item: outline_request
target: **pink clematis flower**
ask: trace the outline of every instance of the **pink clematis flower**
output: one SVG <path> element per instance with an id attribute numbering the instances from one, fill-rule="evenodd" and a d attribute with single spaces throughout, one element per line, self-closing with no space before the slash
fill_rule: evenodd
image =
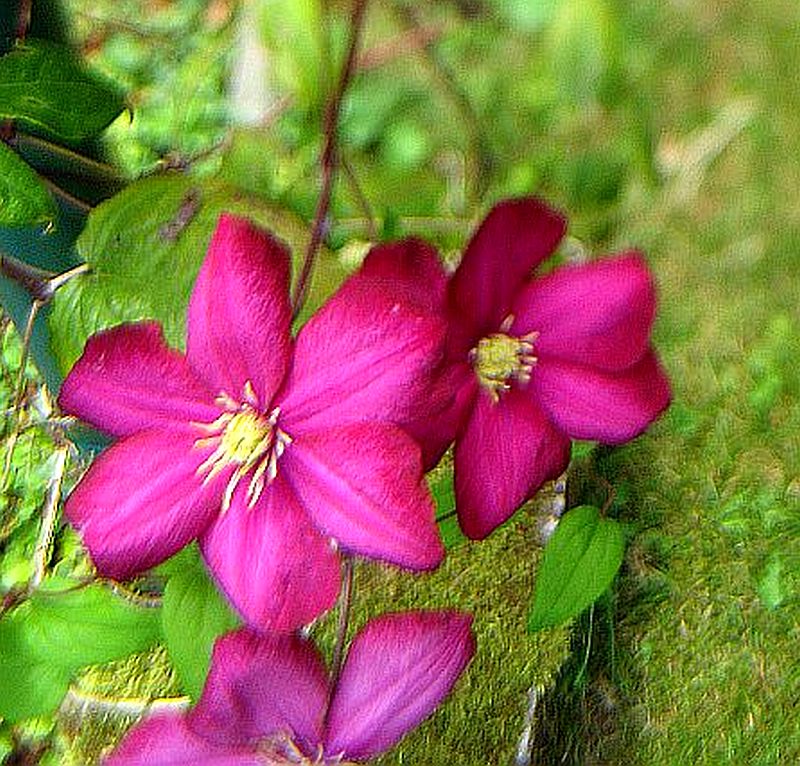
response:
<path id="1" fill-rule="evenodd" d="M 120 440 L 98 457 L 66 502 L 65 514 L 80 531 L 100 574 L 122 580 L 160 563 L 197 537 L 209 569 L 234 606 L 252 626 L 288 631 L 308 622 L 333 604 L 339 589 L 339 567 L 335 547 L 416 570 L 435 568 L 443 556 L 431 500 L 423 481 L 419 447 L 392 422 L 410 417 L 426 394 L 426 373 L 441 353 L 442 322 L 399 301 L 367 280 L 350 280 L 308 322 L 293 341 L 290 334 L 289 257 L 286 248 L 245 220 L 224 214 L 218 224 L 192 293 L 188 311 L 186 356 L 165 346 L 160 326 L 152 322 L 123 325 L 93 336 L 63 385 L 59 400 L 62 408 Z"/>
<path id="2" fill-rule="evenodd" d="M 447 611 L 387 614 L 368 623 L 354 638 L 334 690 L 321 657 L 310 642 L 295 636 L 266 636 L 242 628 L 221 638 L 215 643 L 209 675 L 198 705 L 187 713 L 158 713 L 136 726 L 104 763 L 108 766 L 193 766 L 201 763 L 216 766 L 258 766 L 286 764 L 340 764 L 366 761 L 388 750 L 439 706 L 469 662 L 475 650 L 470 615 Z"/>
<path id="3" fill-rule="evenodd" d="M 543 276 L 531 276 L 534 269 L 554 252 L 565 232 L 566 219 L 538 199 L 526 198 L 501 202 L 490 212 L 469 243 L 459 267 L 448 281 L 434 250 L 414 239 L 373 250 L 361 271 L 374 282 L 393 284 L 395 292 L 420 308 L 446 317 L 448 328 L 446 361 L 438 385 L 454 394 L 454 404 L 437 417 L 413 420 L 407 427 L 421 442 L 428 468 L 436 463 L 455 438 L 455 495 L 461 527 L 470 538 L 482 539 L 503 522 L 548 479 L 555 478 L 568 466 L 571 439 L 587 439 L 614 445 L 636 437 L 667 407 L 671 396 L 668 382 L 649 342 L 656 304 L 653 282 L 643 257 L 635 251 L 585 264 L 565 266 Z"/>

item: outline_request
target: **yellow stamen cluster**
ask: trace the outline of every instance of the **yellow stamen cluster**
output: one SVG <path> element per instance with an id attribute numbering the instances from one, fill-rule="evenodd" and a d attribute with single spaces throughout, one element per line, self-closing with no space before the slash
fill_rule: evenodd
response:
<path id="1" fill-rule="evenodd" d="M 203 485 L 207 484 L 228 466 L 235 465 L 235 469 L 226 486 L 222 502 L 222 508 L 225 512 L 230 506 L 233 494 L 241 479 L 252 471 L 247 490 L 248 506 L 253 508 L 265 488 L 277 476 L 277 462 L 292 438 L 276 426 L 280 408 L 275 408 L 267 418 L 247 401 L 241 405 L 223 392 L 216 401 L 227 409 L 212 423 L 194 423 L 196 427 L 208 435 L 194 441 L 197 448 L 215 446 L 214 452 L 197 468 L 196 474 L 203 477 Z M 243 398 L 250 401 L 252 388 L 248 381 Z"/>
<path id="2" fill-rule="evenodd" d="M 495 402 L 499 400 L 501 393 L 508 390 L 513 379 L 525 385 L 530 379 L 532 370 L 538 359 L 533 354 L 533 344 L 539 333 L 534 332 L 518 337 L 508 334 L 510 323 L 507 319 L 500 328 L 504 331 L 482 338 L 471 352 L 470 357 L 479 382 L 488 390 Z"/>
<path id="3" fill-rule="evenodd" d="M 278 733 L 262 741 L 258 747 L 258 752 L 267 758 L 267 763 L 277 766 L 279 764 L 302 766 L 359 766 L 352 762 L 343 760 L 343 754 L 339 754 L 332 757 L 326 757 L 321 744 L 317 746 L 317 751 L 312 758 L 304 754 L 288 734 Z"/>

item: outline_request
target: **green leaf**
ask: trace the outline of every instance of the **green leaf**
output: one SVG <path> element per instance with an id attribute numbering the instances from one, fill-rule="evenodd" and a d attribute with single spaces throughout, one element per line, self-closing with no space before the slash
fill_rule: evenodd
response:
<path id="1" fill-rule="evenodd" d="M 219 592 L 200 561 L 196 556 L 191 564 L 186 561 L 186 566 L 168 580 L 164 593 L 162 618 L 163 630 L 167 649 L 186 693 L 194 700 L 198 699 L 204 685 L 209 666 L 214 641 L 220 635 L 236 627 L 240 623 Z"/>
<path id="2" fill-rule="evenodd" d="M 619 523 L 611 519 L 601 518 L 598 509 L 592 506 L 579 506 L 568 512 L 562 519 L 544 550 L 536 578 L 532 608 L 529 614 L 528 627 L 531 632 L 558 625 L 579 614 L 602 594 L 613 580 L 622 562 L 625 546 L 625 535 Z"/>
<path id="3" fill-rule="evenodd" d="M 330 60 L 329 42 L 326 38 L 327 27 L 324 17 L 324 11 L 320 0 L 273 0 L 267 13 L 262 14 L 261 31 L 270 50 L 270 67 L 274 76 L 280 84 L 281 92 L 291 94 L 300 106 L 307 109 L 317 107 L 321 104 L 326 82 L 330 75 L 329 68 Z M 291 39 L 291 46 L 285 43 Z"/>
<path id="4" fill-rule="evenodd" d="M 0 716 L 13 721 L 49 713 L 60 703 L 76 671 L 86 666 L 111 661 L 148 648 L 161 639 L 160 610 L 147 607 L 141 607 L 119 597 L 105 587 L 99 585 L 63 592 L 44 590 L 39 592 L 0 621 Z"/>
<path id="5" fill-rule="evenodd" d="M 298 274 L 307 236 L 307 228 L 301 220 L 289 212 L 214 180 L 197 181 L 180 174 L 167 174 L 142 179 L 93 210 L 77 243 L 78 252 L 91 266 L 90 272 L 74 279 L 56 293 L 49 321 L 54 351 L 65 374 L 80 354 L 89 335 L 114 324 L 151 318 L 162 322 L 168 342 L 175 347 L 183 347 L 186 308 L 189 296 L 220 213 L 226 211 L 245 216 L 275 233 L 291 247 L 294 254 L 294 273 Z M 323 251 L 320 255 L 304 317 L 341 283 L 346 271 L 330 253 Z"/>
<path id="6" fill-rule="evenodd" d="M 28 40 L 0 58 L 0 119 L 14 119 L 20 126 L 74 145 L 96 136 L 121 113 L 125 105 L 123 95 L 116 85 L 88 69 L 68 47 L 42 41 Z"/>
<path id="7" fill-rule="evenodd" d="M 770 559 L 761 575 L 757 584 L 757 592 L 763 604 L 770 610 L 774 610 L 780 607 L 786 599 L 787 594 L 784 582 L 782 560 L 774 553 Z"/>
<path id="8" fill-rule="evenodd" d="M 467 541 L 466 537 L 461 531 L 455 509 L 455 500 L 452 463 L 448 461 L 447 465 L 441 465 L 427 476 L 428 485 L 436 506 L 436 518 L 439 531 L 446 549 L 450 550 L 460 544 Z"/>
<path id="9" fill-rule="evenodd" d="M 0 141 L 0 226 L 23 226 L 50 222 L 55 218 L 56 210 L 54 202 L 43 182 L 35 172 L 13 151 Z"/>

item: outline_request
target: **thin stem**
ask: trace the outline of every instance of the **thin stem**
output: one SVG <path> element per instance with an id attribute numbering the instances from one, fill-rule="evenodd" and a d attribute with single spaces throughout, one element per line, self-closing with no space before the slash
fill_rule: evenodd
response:
<path id="1" fill-rule="evenodd" d="M 341 157 L 341 162 L 342 168 L 354 194 L 357 202 L 363 213 L 366 221 L 368 237 L 373 242 L 378 241 L 378 233 L 374 213 L 368 199 L 363 191 L 353 168 L 350 162 L 345 157 Z"/>
<path id="2" fill-rule="evenodd" d="M 396 16 L 407 31 L 413 31 L 423 40 L 422 49 L 431 72 L 439 82 L 464 121 L 469 135 L 470 151 L 473 156 L 473 168 L 476 185 L 475 192 L 479 193 L 486 182 L 486 175 L 495 160 L 482 131 L 480 118 L 467 95 L 460 85 L 456 74 L 436 48 L 436 38 L 426 40 L 424 33 L 425 27 L 415 6 L 396 1 L 393 5 Z"/>
<path id="3" fill-rule="evenodd" d="M 19 434 L 20 412 L 25 390 L 25 375 L 31 338 L 36 317 L 43 303 L 35 298 L 31 305 L 22 340 L 22 347 L 20 363 L 13 402 L 14 424 L 8 439 L 2 478 L 0 478 L 0 492 L 4 493 L 7 489 L 11 471 L 12 460 Z"/>
<path id="4" fill-rule="evenodd" d="M 88 714 L 108 714 L 126 717 L 140 717 L 146 713 L 152 713 L 164 711 L 179 711 L 187 709 L 190 704 L 190 699 L 186 697 L 151 699 L 126 698 L 120 699 L 110 698 L 79 691 L 73 688 L 68 691 L 62 703 L 59 711 L 61 715 L 75 715 L 82 717 Z"/>
<path id="5" fill-rule="evenodd" d="M 30 25 L 32 5 L 32 0 L 20 0 L 19 11 L 17 19 L 16 38 L 19 42 L 24 42 Z"/>
<path id="6" fill-rule="evenodd" d="M 337 686 L 341 672 L 344 659 L 346 642 L 352 603 L 353 590 L 354 560 L 352 556 L 346 554 L 342 555 L 342 585 L 339 597 L 338 606 L 336 641 L 331 666 L 331 677 L 326 708 L 326 712 L 329 707 Z"/>
<path id="7" fill-rule="evenodd" d="M 39 586 L 46 574 L 50 548 L 54 534 L 57 518 L 57 512 L 60 502 L 62 488 L 69 452 L 69 444 L 65 441 L 56 447 L 53 473 L 48 482 L 40 529 L 34 552 L 34 570 L 29 583 L 29 590 L 33 591 Z"/>
<path id="8" fill-rule="evenodd" d="M 338 124 L 343 98 L 353 73 L 359 43 L 368 0 L 354 0 L 350 29 L 350 36 L 346 58 L 338 83 L 326 105 L 323 126 L 324 145 L 321 157 L 322 175 L 322 185 L 316 209 L 310 238 L 301 272 L 295 287 L 292 301 L 294 318 L 298 315 L 304 303 L 313 266 L 325 232 L 338 160 L 338 154 L 336 145 Z"/>
<path id="9" fill-rule="evenodd" d="M 62 273 L 54 273 L 33 266 L 0 251 L 0 275 L 4 276 L 19 284 L 36 300 L 41 304 L 47 303 L 53 296 L 57 290 L 73 278 L 91 270 L 88 264 L 82 263 Z"/>

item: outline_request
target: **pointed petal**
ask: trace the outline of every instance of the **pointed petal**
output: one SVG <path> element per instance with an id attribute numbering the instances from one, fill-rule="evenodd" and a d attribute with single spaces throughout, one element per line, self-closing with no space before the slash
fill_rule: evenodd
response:
<path id="1" fill-rule="evenodd" d="M 366 760 L 386 751 L 429 715 L 450 691 L 474 654 L 475 642 L 470 627 L 472 619 L 470 615 L 449 611 L 436 612 L 414 612 L 385 615 L 369 622 L 352 643 L 328 714 L 325 751 L 330 757 L 343 752 L 346 759 Z"/>
<path id="2" fill-rule="evenodd" d="M 360 278 L 374 280 L 377 285 L 390 291 L 396 298 L 413 304 L 433 314 L 442 314 L 444 310 L 447 281 L 447 276 L 435 249 L 427 243 L 417 238 L 409 238 L 396 242 L 377 245 L 371 249 L 357 274 Z"/>
<path id="3" fill-rule="evenodd" d="M 196 766 L 200 764 L 207 766 L 260 766 L 264 763 L 252 749 L 243 747 L 221 747 L 195 734 L 188 728 L 185 715 L 181 713 L 160 713 L 152 716 L 137 724 L 125 737 L 120 744 L 102 763 L 106 766 Z"/>
<path id="4" fill-rule="evenodd" d="M 554 427 L 526 393 L 512 388 L 495 403 L 485 391 L 479 392 L 464 431 L 455 444 L 455 483 L 456 505 L 462 530 L 472 539 L 482 539 L 512 515 L 523 502 L 534 494 L 544 482 L 559 475 L 567 466 L 570 453 L 570 441 Z"/>
<path id="5" fill-rule="evenodd" d="M 302 328 L 296 340 L 293 369 L 284 392 L 279 398 L 288 430 L 292 434 L 348 423 L 375 420 L 400 422 L 443 403 L 430 403 L 431 372 L 439 361 L 444 331 L 443 321 L 379 288 L 372 280 L 351 278 Z"/>
<path id="6" fill-rule="evenodd" d="M 646 353 L 656 307 L 655 291 L 651 275 L 641 255 L 632 253 L 623 256 L 561 268 L 531 283 L 518 297 L 514 305 L 515 321 L 511 332 L 519 336 L 531 331 L 540 333 L 535 342 L 535 353 L 539 356 L 553 356 L 563 360 L 607 370 L 620 370 L 638 361 Z"/>
<path id="7" fill-rule="evenodd" d="M 289 254 L 285 247 L 270 235 L 245 219 L 224 213 L 220 218 L 191 296 L 187 320 L 187 355 L 189 363 L 216 394 L 223 390 L 235 399 L 240 399 L 246 383 L 251 382 L 261 407 L 266 408 L 283 379 L 290 356 L 291 341 L 290 336 L 291 312 L 289 300 Z"/>
<path id="8" fill-rule="evenodd" d="M 640 434 L 669 404 L 671 397 L 669 382 L 654 353 L 648 352 L 641 361 L 629 368 L 617 373 L 606 372 L 549 359 L 540 363 L 533 372 L 531 388 L 550 418 L 563 432 L 576 439 L 598 440 L 610 444 L 618 444 L 629 440 Z"/>
<path id="9" fill-rule="evenodd" d="M 432 469 L 440 460 L 468 417 L 477 388 L 477 381 L 471 368 L 465 364 L 454 364 L 448 366 L 434 384 L 434 388 L 443 387 L 452 398 L 451 404 L 436 413 L 402 424 L 403 428 L 409 433 L 420 446 L 422 451 L 423 467 L 425 471 Z M 445 394 L 439 392 L 438 396 L 444 400 Z"/>
<path id="10" fill-rule="evenodd" d="M 340 566 L 330 542 L 316 530 L 280 474 L 263 492 L 255 506 L 250 508 L 246 499 L 247 477 L 243 478 L 234 494 L 230 508 L 219 516 L 200 539 L 201 550 L 215 578 L 234 606 L 251 626 L 260 630 L 292 631 L 308 623 L 334 605 L 339 589 Z"/>
<path id="11" fill-rule="evenodd" d="M 566 222 L 562 215 L 535 197 L 503 201 L 492 209 L 474 235 L 466 250 L 461 263 L 451 280 L 449 292 L 449 306 L 452 319 L 451 326 L 450 349 L 457 354 L 465 353 L 483 336 L 496 331 L 502 322 L 511 311 L 513 299 L 537 265 L 554 252 L 565 232 Z"/>
<path id="12" fill-rule="evenodd" d="M 318 529 L 335 540 L 346 550 L 416 570 L 435 568 L 440 562 L 444 553 L 434 518 L 434 506 L 422 475 L 419 449 L 412 439 L 397 427 L 385 424 L 356 424 L 303 435 L 295 439 L 281 459 L 281 469 Z"/>
<path id="13" fill-rule="evenodd" d="M 321 741 L 321 724 L 328 686 L 328 678 L 324 663 L 312 643 L 297 636 L 260 634 L 247 629 L 239 629 L 218 639 L 214 647 L 209 674 L 201 698 L 188 716 L 189 729 L 221 745 L 257 741 L 281 734 L 296 738 L 313 747 Z"/>
<path id="14" fill-rule="evenodd" d="M 231 471 L 225 470 L 205 486 L 195 472 L 213 450 L 194 446 L 195 436 L 188 432 L 155 430 L 140 432 L 113 445 L 99 456 L 65 503 L 65 515 L 79 531 L 101 575 L 124 580 L 159 563 L 175 553 L 202 532 L 219 511 L 221 492 Z"/>
<path id="15" fill-rule="evenodd" d="M 112 436 L 122 437 L 146 429 L 193 421 L 214 421 L 220 410 L 214 403 L 214 395 L 196 378 L 182 354 L 166 346 L 160 324 L 153 322 L 121 325 L 94 335 L 87 341 L 84 352 L 63 383 L 59 397 L 59 404 L 66 413 L 74 415 Z"/>

